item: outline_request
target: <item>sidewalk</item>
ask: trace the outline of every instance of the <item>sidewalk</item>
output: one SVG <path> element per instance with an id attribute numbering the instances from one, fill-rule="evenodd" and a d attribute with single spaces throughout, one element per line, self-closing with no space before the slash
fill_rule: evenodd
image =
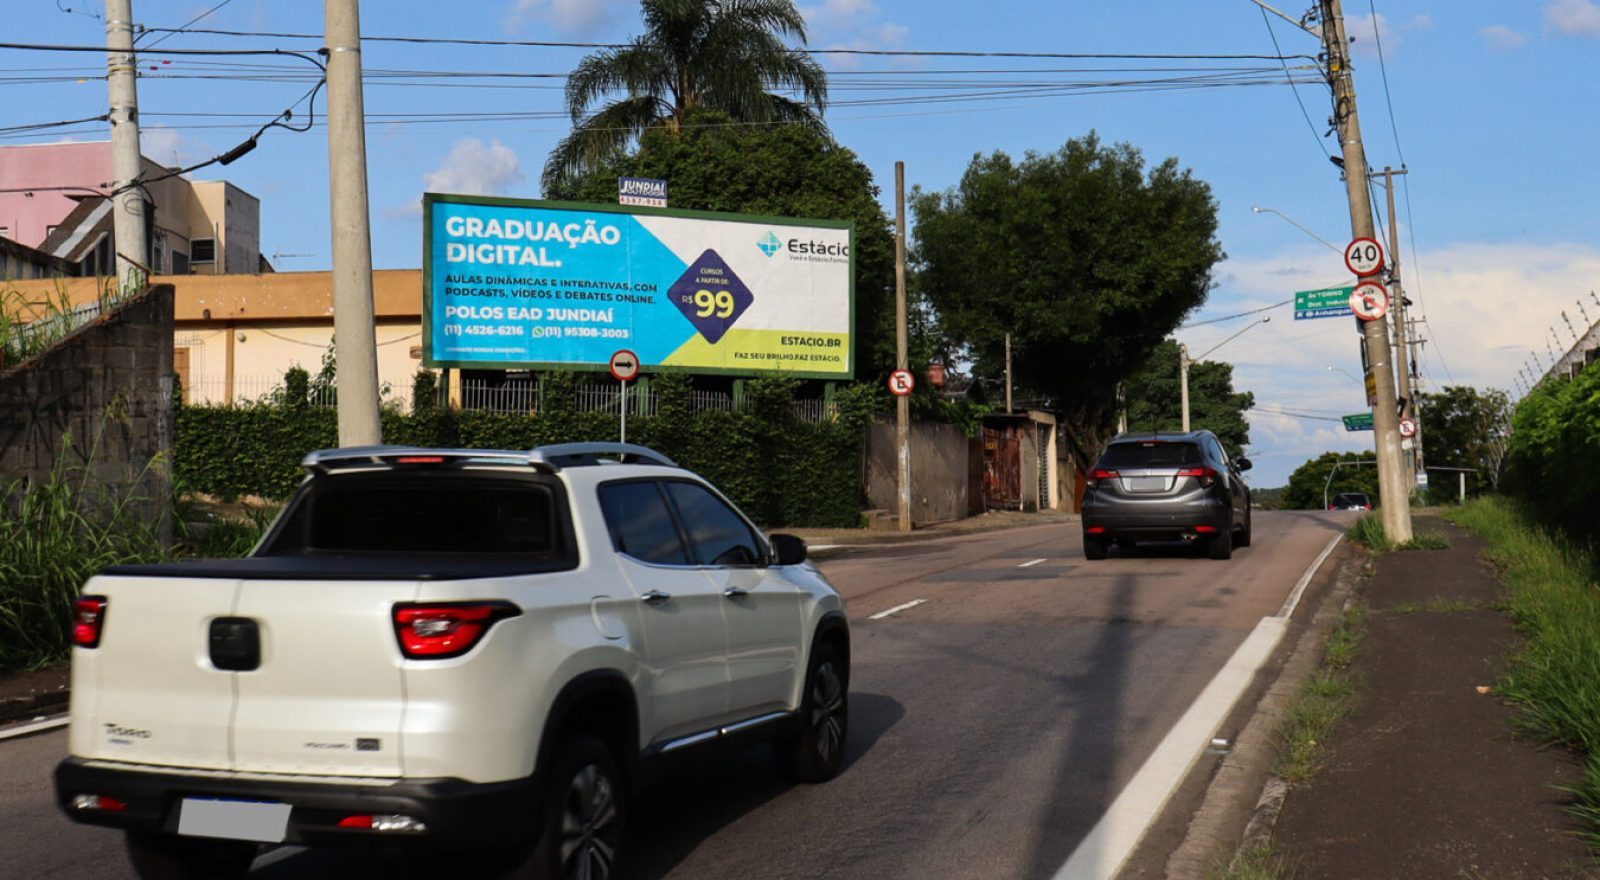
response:
<path id="1" fill-rule="evenodd" d="M 1518 641 L 1501 603 L 1505 591 L 1481 557 L 1483 542 L 1436 517 L 1417 517 L 1416 532 L 1445 533 L 1450 549 L 1394 552 L 1377 557 L 1376 574 L 1358 589 L 1369 608 L 1367 635 L 1354 666 L 1362 682 L 1354 714 L 1337 725 L 1320 772 L 1289 792 L 1273 835 L 1290 877 L 1300 880 L 1387 880 L 1394 878 L 1481 878 L 1485 880 L 1600 877 L 1600 867 L 1577 834 L 1584 827 L 1562 809 L 1569 799 L 1559 788 L 1576 782 L 1583 772 L 1579 760 L 1565 749 L 1546 749 L 1514 732 L 1515 711 L 1491 691 Z"/>

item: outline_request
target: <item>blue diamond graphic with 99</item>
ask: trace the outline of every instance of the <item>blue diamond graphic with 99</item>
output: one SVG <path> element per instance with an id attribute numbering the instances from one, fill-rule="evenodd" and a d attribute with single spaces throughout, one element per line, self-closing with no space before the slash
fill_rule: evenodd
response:
<path id="1" fill-rule="evenodd" d="M 777 238 L 773 232 L 768 231 L 763 238 L 758 241 L 757 246 L 769 257 L 773 256 L 782 246 L 782 242 Z"/>
<path id="2" fill-rule="evenodd" d="M 708 249 L 698 257 L 668 289 L 668 298 L 709 343 L 716 344 L 753 302 L 753 294 L 714 250 Z"/>

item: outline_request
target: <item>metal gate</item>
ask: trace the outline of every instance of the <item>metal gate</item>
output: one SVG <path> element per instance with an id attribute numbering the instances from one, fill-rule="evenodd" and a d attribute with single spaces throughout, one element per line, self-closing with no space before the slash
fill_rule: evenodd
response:
<path id="1" fill-rule="evenodd" d="M 1011 428 L 1000 429 L 985 427 L 983 433 L 983 454 L 984 458 L 983 489 L 984 504 L 986 509 L 1021 509 L 1020 439 L 1015 429 Z"/>

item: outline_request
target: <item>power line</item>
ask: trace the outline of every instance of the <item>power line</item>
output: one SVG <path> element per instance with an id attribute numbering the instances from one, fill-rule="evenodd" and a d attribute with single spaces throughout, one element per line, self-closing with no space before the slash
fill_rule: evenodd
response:
<path id="1" fill-rule="evenodd" d="M 1316 128 L 1310 117 L 1306 107 L 1301 99 L 1297 88 L 1291 88 L 1297 103 L 1319 149 L 1324 153 L 1325 157 L 1332 157 L 1323 141 L 1323 137 L 1318 136 Z M 1265 25 L 1274 46 L 1275 51 L 1281 56 L 1281 48 L 1265 9 L 1260 10 Z M 1285 75 L 1289 75 L 1287 62 L 1283 61 L 1283 68 Z"/>
<path id="2" fill-rule="evenodd" d="M 1405 169 L 1406 164 L 1400 142 L 1386 68 L 1386 63 L 1381 40 L 1381 29 L 1378 24 L 1378 17 L 1375 7 L 1375 0 L 1369 0 L 1369 8 L 1371 12 L 1375 44 L 1380 66 L 1380 70 L 1392 133 L 1401 167 Z"/>
<path id="3" fill-rule="evenodd" d="M 159 38 L 145 48 L 151 48 L 179 33 L 184 33 L 188 27 L 205 18 L 234 1 L 232 0 L 223 0 L 214 6 L 191 19 L 183 25 L 176 29 L 166 29 L 163 36 Z M 140 36 L 152 32 L 146 29 Z"/>
<path id="4" fill-rule="evenodd" d="M 1180 330 L 1187 329 L 1244 318 L 1287 305 L 1292 304 L 1295 300 L 1291 299 L 1254 309 L 1221 317 L 1188 323 L 1176 328 Z"/>

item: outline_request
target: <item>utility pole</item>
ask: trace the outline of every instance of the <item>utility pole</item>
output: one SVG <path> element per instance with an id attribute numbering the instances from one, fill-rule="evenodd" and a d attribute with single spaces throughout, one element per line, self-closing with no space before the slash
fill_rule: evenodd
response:
<path id="1" fill-rule="evenodd" d="M 896 226 L 895 249 L 897 370 L 908 370 L 908 321 L 906 296 L 905 213 L 904 163 L 898 160 L 895 165 L 896 209 Z M 911 470 L 909 400 L 908 395 L 896 395 L 899 508 L 898 528 L 904 533 L 912 529 L 911 500 Z"/>
<path id="2" fill-rule="evenodd" d="M 136 58 L 133 52 L 132 0 L 107 0 L 105 13 L 107 41 L 109 112 L 112 146 L 112 189 L 113 236 L 118 290 L 126 292 L 143 288 L 147 280 L 149 252 L 145 201 L 142 188 L 134 184 L 142 174 L 136 78 Z"/>
<path id="3" fill-rule="evenodd" d="M 1400 269 L 1400 246 L 1394 190 L 1394 176 L 1408 173 L 1406 169 L 1395 171 L 1386 165 L 1382 174 L 1385 184 L 1390 242 L 1388 260 L 1395 329 L 1396 372 L 1401 417 L 1412 417 L 1417 430 L 1411 440 L 1413 450 L 1403 450 L 1408 494 L 1414 494 L 1421 463 L 1422 438 L 1420 417 L 1415 404 L 1410 371 L 1411 353 L 1408 343 L 1408 329 Z"/>
<path id="4" fill-rule="evenodd" d="M 339 442 L 341 446 L 371 445 L 381 443 L 381 423 L 379 415 L 373 289 L 360 50 L 359 0 L 324 0 L 327 52 L 329 159 L 338 404 Z"/>
<path id="5" fill-rule="evenodd" d="M 1186 347 L 1182 342 L 1178 346 L 1179 355 L 1180 377 L 1181 431 L 1186 433 L 1190 431 L 1190 412 L 1188 374 L 1190 363 Z"/>
<path id="6" fill-rule="evenodd" d="M 1005 333 L 1005 410 L 1008 415 L 1013 413 L 1013 394 L 1012 361 L 1011 334 Z"/>
<path id="7" fill-rule="evenodd" d="M 1399 544 L 1412 539 L 1408 486 L 1401 455 L 1394 373 L 1390 362 L 1390 342 L 1387 316 L 1366 322 L 1363 331 L 1371 358 L 1370 369 L 1375 380 L 1377 401 L 1374 415 L 1382 520 L 1388 539 Z M 1355 90 L 1349 64 L 1349 47 L 1340 0 L 1320 0 L 1323 22 L 1322 33 L 1334 97 L 1334 120 L 1340 135 L 1353 238 L 1373 238 L 1375 232 L 1368 184 L 1367 165 L 1357 111 Z M 1376 274 L 1361 279 L 1382 282 Z"/>

